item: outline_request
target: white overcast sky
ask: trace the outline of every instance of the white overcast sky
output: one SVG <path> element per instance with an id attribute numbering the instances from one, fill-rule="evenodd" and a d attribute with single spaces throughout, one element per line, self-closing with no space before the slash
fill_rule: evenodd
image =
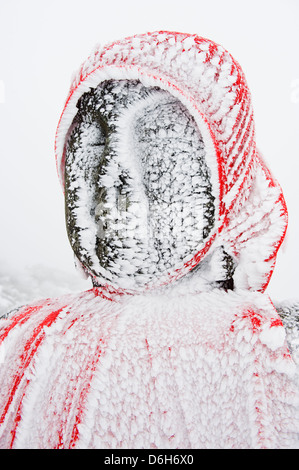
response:
<path id="1" fill-rule="evenodd" d="M 144 2 L 131 0 L 0 0 L 0 156 L 1 160 L 0 193 L 1 228 L 0 233 L 0 260 L 17 269 L 36 264 L 41 264 L 74 273 L 73 256 L 67 239 L 64 220 L 64 203 L 56 172 L 54 153 L 54 137 L 57 125 L 69 87 L 72 74 L 86 58 L 97 43 L 101 44 L 133 34 L 163 29 L 198 34 L 213 40 L 229 50 L 242 66 L 252 93 L 255 115 L 257 143 L 271 169 L 283 188 L 289 211 L 288 237 L 279 255 L 277 266 L 268 290 L 269 294 L 276 298 L 299 298 L 299 252 L 298 248 L 299 228 L 298 216 L 299 132 L 299 0 L 179 0 L 153 0 Z"/>

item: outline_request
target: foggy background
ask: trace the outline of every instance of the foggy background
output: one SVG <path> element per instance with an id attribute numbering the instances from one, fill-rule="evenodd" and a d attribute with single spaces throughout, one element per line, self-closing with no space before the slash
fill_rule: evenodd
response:
<path id="1" fill-rule="evenodd" d="M 243 68 L 252 96 L 255 115 L 257 144 L 274 175 L 282 186 L 289 211 L 289 226 L 286 240 L 279 253 L 276 268 L 267 291 L 272 298 L 279 300 L 299 297 L 298 279 L 299 253 L 297 242 L 299 234 L 298 210 L 299 136 L 299 0 L 254 0 L 250 1 L 230 0 L 153 0 L 149 1 L 55 0 L 48 1 L 26 0 L 0 0 L 0 156 L 1 160 L 0 185 L 0 314 L 16 306 L 33 300 L 91 288 L 90 281 L 83 280 L 75 269 L 72 252 L 67 238 L 64 219 L 64 202 L 56 171 L 54 152 L 54 140 L 56 128 L 68 91 L 72 74 L 88 56 L 97 43 L 101 44 L 135 34 L 158 30 L 168 30 L 198 34 L 219 43 L 230 52 Z"/>

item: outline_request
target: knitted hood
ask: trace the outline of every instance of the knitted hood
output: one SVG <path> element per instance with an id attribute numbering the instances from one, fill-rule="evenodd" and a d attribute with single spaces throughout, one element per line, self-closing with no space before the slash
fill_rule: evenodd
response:
<path id="1" fill-rule="evenodd" d="M 281 189 L 271 174 L 256 147 L 253 113 L 250 94 L 242 69 L 233 57 L 220 45 L 196 35 L 162 31 L 137 35 L 98 48 L 82 65 L 74 78 L 58 125 L 55 146 L 58 174 L 66 195 L 67 224 L 70 241 L 79 262 L 92 278 L 95 286 L 103 286 L 112 291 L 138 292 L 187 280 L 190 285 L 199 285 L 202 279 L 214 286 L 216 282 L 228 280 L 230 287 L 264 292 L 274 269 L 277 252 L 283 240 L 287 225 L 287 210 Z M 114 229 L 109 241 L 99 235 L 99 220 L 102 228 L 113 212 L 111 191 L 117 187 L 121 198 L 126 184 L 129 201 L 126 216 L 133 224 L 131 233 L 117 237 Z M 178 129 L 176 136 L 178 145 L 165 144 L 162 150 L 153 151 L 153 138 L 145 139 L 144 134 L 150 135 L 153 121 L 161 133 L 160 117 L 165 127 L 170 119 L 174 133 L 175 123 L 184 125 L 184 129 Z M 148 224 L 149 219 L 161 235 L 162 226 L 171 227 L 171 234 L 160 236 L 160 251 L 156 249 L 158 236 L 153 234 L 144 244 L 137 232 Z M 153 171 L 162 163 L 166 165 L 166 174 L 173 176 L 172 180 L 163 179 L 165 187 L 155 186 Z M 100 116 L 102 103 L 110 120 L 106 135 L 100 136 L 104 111 Z M 120 106 L 117 98 L 123 94 L 124 87 L 133 98 Z M 166 209 L 176 199 L 181 205 L 169 215 Z M 166 152 L 170 147 L 175 153 L 174 162 Z M 180 238 L 174 236 L 174 229 L 181 226 Z M 177 149 L 185 140 L 189 142 L 187 148 Z M 188 233 L 188 216 L 191 212 L 192 223 Z M 140 209 L 143 201 L 147 208 L 145 215 Z M 113 151 L 102 151 L 114 142 Z M 167 238 L 168 244 L 163 252 L 161 247 Z M 165 195 L 165 212 L 162 201 L 161 194 Z M 166 188 L 171 188 L 170 197 L 166 193 Z M 164 107 L 159 115 L 159 107 L 163 103 Z M 198 227 L 198 220 L 201 236 L 196 233 Z M 117 134 L 117 139 L 113 141 L 113 132 Z M 113 220 L 119 220 L 119 213 Z M 203 199 L 201 206 L 196 204 Z"/>

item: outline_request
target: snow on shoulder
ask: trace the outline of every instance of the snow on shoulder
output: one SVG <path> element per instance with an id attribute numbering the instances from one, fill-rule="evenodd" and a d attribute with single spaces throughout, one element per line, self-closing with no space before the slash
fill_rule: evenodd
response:
<path id="1" fill-rule="evenodd" d="M 57 167 L 65 198 L 67 234 L 79 269 L 92 281 L 92 288 L 84 292 L 38 301 L 14 311 L 0 320 L 0 448 L 104 448 L 109 449 L 298 448 L 299 401 L 297 348 L 298 338 L 287 314 L 280 316 L 266 292 L 287 227 L 287 210 L 281 188 L 263 161 L 256 145 L 254 124 L 250 93 L 240 64 L 221 46 L 197 35 L 159 31 L 129 37 L 96 49 L 75 75 L 58 125 L 55 143 Z"/>

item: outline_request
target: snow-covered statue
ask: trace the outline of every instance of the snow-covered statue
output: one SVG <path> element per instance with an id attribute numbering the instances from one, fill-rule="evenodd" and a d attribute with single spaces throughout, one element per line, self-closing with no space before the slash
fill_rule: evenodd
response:
<path id="1" fill-rule="evenodd" d="M 282 192 L 256 148 L 250 93 L 240 66 L 225 49 L 211 41 L 194 35 L 168 32 L 154 32 L 127 38 L 97 49 L 81 67 L 73 82 L 57 129 L 56 142 L 57 168 L 65 196 L 67 232 L 79 269 L 92 279 L 93 288 L 86 292 L 41 301 L 13 312 L 0 320 L 2 363 L 0 367 L 0 447 L 7 448 L 283 448 L 298 447 L 298 391 L 296 361 L 296 328 L 292 326 L 293 312 L 281 309 L 281 317 L 265 292 L 274 268 L 277 253 L 286 232 L 287 210 Z"/>

